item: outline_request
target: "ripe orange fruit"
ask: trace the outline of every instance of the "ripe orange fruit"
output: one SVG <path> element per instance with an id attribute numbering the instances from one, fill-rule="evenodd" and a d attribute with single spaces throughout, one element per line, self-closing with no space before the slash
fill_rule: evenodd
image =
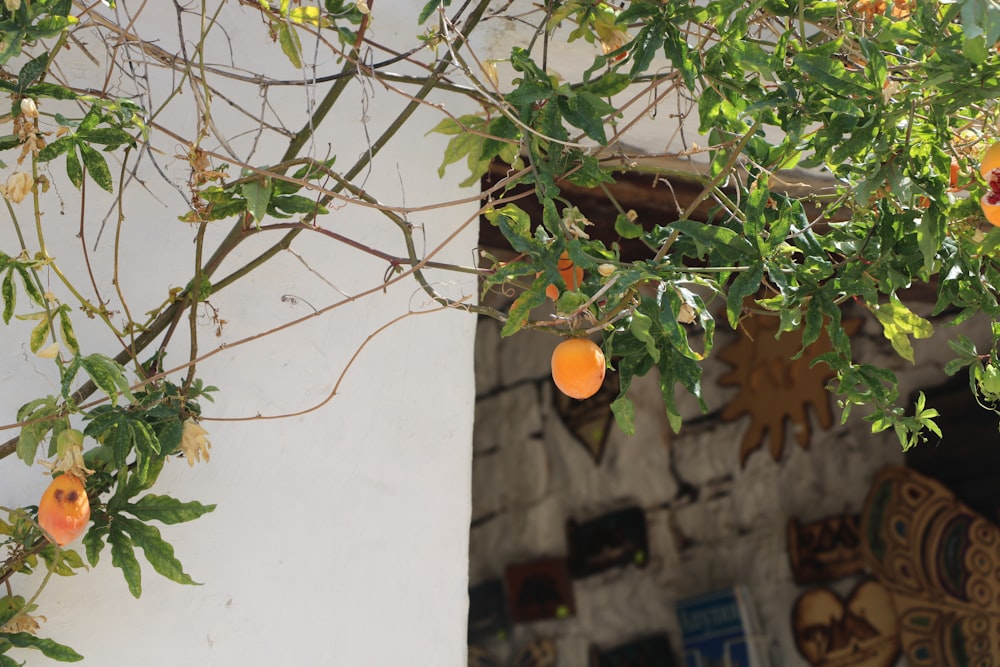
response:
<path id="1" fill-rule="evenodd" d="M 571 398 L 584 399 L 591 397 L 598 391 L 604 380 L 606 368 L 605 356 L 599 346 L 587 338 L 571 338 L 562 342 L 554 349 L 551 359 L 551 371 L 553 380 L 560 391 Z"/>
<path id="2" fill-rule="evenodd" d="M 1000 204 L 993 204 L 988 200 L 994 193 L 990 193 L 981 197 L 981 206 L 986 219 L 995 226 L 1000 227 Z"/>
<path id="3" fill-rule="evenodd" d="M 572 290 L 578 289 L 583 280 L 584 271 L 580 268 L 576 267 L 565 250 L 561 254 L 557 263 L 557 268 L 566 285 L 567 289 Z M 553 284 L 546 286 L 546 295 L 553 301 L 558 300 L 559 294 L 559 289 Z"/>
<path id="4" fill-rule="evenodd" d="M 991 172 L 1000 167 L 1000 142 L 996 142 L 989 146 L 981 158 L 980 169 L 980 173 L 984 179 L 989 180 Z"/>
<path id="5" fill-rule="evenodd" d="M 990 223 L 996 226 L 1000 226 L 1000 141 L 988 147 L 981 160 L 980 167 L 980 172 L 983 178 L 987 180 L 989 191 L 980 200 L 981 206 L 985 216 Z"/>
<path id="6" fill-rule="evenodd" d="M 63 546 L 72 542 L 82 535 L 90 518 L 90 503 L 82 480 L 74 474 L 66 473 L 53 479 L 41 498 L 38 508 L 38 524 L 50 534 L 58 545 Z"/>

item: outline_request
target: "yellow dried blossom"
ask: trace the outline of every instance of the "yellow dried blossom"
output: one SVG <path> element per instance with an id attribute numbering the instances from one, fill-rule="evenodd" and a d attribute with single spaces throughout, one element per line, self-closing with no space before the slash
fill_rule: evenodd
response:
<path id="1" fill-rule="evenodd" d="M 19 203 L 25 199 L 31 191 L 34 184 L 34 181 L 30 173 L 24 172 L 15 172 L 9 176 L 5 185 L 0 188 L 4 197 L 14 203 Z"/>
<path id="2" fill-rule="evenodd" d="M 203 460 L 207 463 L 210 458 L 209 451 L 211 444 L 207 438 L 208 432 L 203 428 L 192 418 L 188 418 L 183 424 L 182 439 L 180 446 L 181 451 L 188 462 L 189 466 L 193 467 L 195 463 Z"/>
<path id="3" fill-rule="evenodd" d="M 0 633 L 16 633 L 23 632 L 35 635 L 40 627 L 38 620 L 44 621 L 48 620 L 43 616 L 37 615 L 32 615 L 25 613 L 21 613 L 16 615 L 5 624 L 0 627 Z"/>
<path id="4" fill-rule="evenodd" d="M 40 117 L 35 101 L 29 97 L 21 98 L 20 107 L 21 114 L 32 119 Z"/>

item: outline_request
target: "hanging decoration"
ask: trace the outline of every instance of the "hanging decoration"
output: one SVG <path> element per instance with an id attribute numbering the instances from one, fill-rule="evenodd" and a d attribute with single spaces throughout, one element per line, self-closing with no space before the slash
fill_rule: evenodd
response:
<path id="1" fill-rule="evenodd" d="M 961 503 L 947 487 L 906 467 L 890 466 L 879 471 L 869 491 L 861 519 L 862 554 L 869 569 L 890 592 L 898 616 L 904 654 L 911 667 L 957 667 L 1000 664 L 1000 543 L 1000 528 Z"/>
<path id="2" fill-rule="evenodd" d="M 804 524 L 793 518 L 787 523 L 787 548 L 794 581 L 800 586 L 838 580 L 847 576 L 861 573 L 865 567 L 860 551 L 859 514 L 843 514 Z"/>
<path id="3" fill-rule="evenodd" d="M 738 387 L 738 393 L 722 411 L 721 418 L 729 422 L 749 414 L 750 424 L 742 440 L 739 452 L 740 465 L 744 467 L 749 456 L 763 445 L 765 438 L 769 440 L 769 451 L 776 462 L 783 456 L 787 422 L 791 427 L 799 445 L 807 450 L 811 436 L 811 427 L 806 407 L 811 407 L 821 427 L 827 430 L 832 424 L 830 398 L 826 386 L 833 374 L 826 364 L 812 362 L 818 356 L 833 349 L 826 331 L 800 356 L 803 341 L 801 330 L 785 332 L 778 336 L 780 320 L 777 316 L 753 315 L 743 319 L 735 341 L 719 352 L 719 358 L 732 366 L 732 370 L 718 379 L 721 385 Z M 841 323 L 848 335 L 852 335 L 860 328 L 861 320 L 845 320 Z"/>
<path id="4" fill-rule="evenodd" d="M 792 624 L 797 649 L 812 667 L 889 667 L 895 663 L 900 652 L 900 640 L 898 622 L 889 591 L 878 581 L 867 579 L 854 588 L 846 601 L 828 587 L 814 588 L 801 595 L 793 607 Z"/>

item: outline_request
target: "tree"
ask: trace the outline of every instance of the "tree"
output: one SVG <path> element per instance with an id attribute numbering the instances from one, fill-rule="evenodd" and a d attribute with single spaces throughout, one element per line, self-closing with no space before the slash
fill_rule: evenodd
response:
<path id="1" fill-rule="evenodd" d="M 554 0 L 545 3 L 430 0 L 400 44 L 385 45 L 370 34 L 385 6 L 365 0 L 310 2 L 234 0 L 178 8 L 179 35 L 141 34 L 142 9 L 76 5 L 69 0 L 6 0 L 0 12 L 0 86 L 11 98 L 12 133 L 0 138 L 8 168 L 4 192 L 14 243 L 0 255 L 4 323 L 31 322 L 30 351 L 52 359 L 60 394 L 25 398 L 0 453 L 32 465 L 41 451 L 57 471 L 85 478 L 94 518 L 83 540 L 89 562 L 96 563 L 106 544 L 135 596 L 141 591 L 136 545 L 159 573 L 184 584 L 191 580 L 151 520 L 172 523 L 197 518 L 213 507 L 149 493 L 166 457 L 208 458 L 206 434 L 197 422 L 214 389 L 197 377 L 198 362 L 210 354 L 199 343 L 198 317 L 216 318 L 209 300 L 305 238 L 349 245 L 385 263 L 385 279 L 362 294 L 411 278 L 439 305 L 498 318 L 506 336 L 530 327 L 569 337 L 597 333 L 622 387 L 613 409 L 623 430 L 632 430 L 631 380 L 656 369 L 671 424 L 680 429 L 676 385 L 700 398 L 701 362 L 711 354 L 717 314 L 732 328 L 751 312 L 774 315 L 782 332 L 801 330 L 805 348 L 827 330 L 833 349 L 816 360 L 831 367 L 846 418 L 852 406 L 866 405 L 873 431 L 894 429 L 904 448 L 919 442 L 937 414 L 920 399 L 912 412 L 901 406 L 893 372 L 855 360 L 840 305 L 853 301 L 872 312 L 899 356 L 912 361 L 911 340 L 980 312 L 996 319 L 1000 232 L 987 221 L 1000 178 L 979 161 L 997 135 L 995 98 L 1000 90 L 1000 8 L 984 0 L 920 3 L 914 1 L 716 0 L 709 2 Z M 46 247 L 62 231 L 41 215 L 60 188 L 109 193 L 109 226 L 118 236 L 131 209 L 124 195 L 142 192 L 141 174 L 160 169 L 161 142 L 182 146 L 187 169 L 177 214 L 195 238 L 183 289 L 163 289 L 164 302 L 130 308 L 117 277 L 118 240 L 111 266 L 70 276 Z M 507 176 L 489 185 L 481 211 L 509 242 L 515 259 L 474 269 L 440 262 L 418 245 L 406 205 L 379 201 L 365 190 L 365 171 L 403 130 L 451 137 L 438 172 L 464 160 L 470 187 L 498 160 L 510 165 Z M 668 98 L 697 123 L 705 148 L 692 141 L 673 154 L 703 160 L 705 171 L 688 173 L 701 190 L 675 222 L 640 220 L 621 209 L 616 219 L 590 222 L 561 194 L 565 184 L 604 189 L 635 157 L 626 148 L 632 126 Z M 34 635 L 33 600 L 14 594 L 9 581 L 44 564 L 50 574 L 69 574 L 83 559 L 49 540 L 31 509 L 11 509 L 1 526 L 6 554 L 0 573 L 9 593 L 0 600 L 0 664 L 14 664 L 5 652 L 27 646 L 61 661 L 80 657 L 71 649 Z M 315 141 L 329 113 L 356 79 L 408 100 L 399 116 L 352 162 Z M 971 391 L 993 411 L 1000 394 L 999 327 L 993 325 L 989 350 L 958 336 L 948 373 L 968 370 Z M 204 53 L 225 39 L 227 22 L 251 17 L 261 29 L 260 45 L 281 58 L 285 72 L 256 74 L 253 63 L 212 64 Z M 403 253 L 368 245 L 323 219 L 334 205 L 375 208 L 398 228 Z M 446 296 L 425 276 L 428 269 L 477 275 L 484 289 L 514 290 L 514 302 L 505 312 Z M 94 63 L 104 88 L 81 87 L 59 67 L 88 32 L 112 47 Z M 483 57 L 476 37 L 490 22 L 520 24 L 528 36 L 500 59 Z M 268 96 L 291 86 L 308 92 L 311 104 L 298 131 L 268 111 Z M 261 90 L 260 108 L 233 103 L 249 121 L 245 128 L 219 127 L 213 111 L 240 89 Z M 837 184 L 829 191 L 794 194 L 781 177 L 795 166 L 828 172 Z M 588 224 L 610 226 L 621 239 L 640 239 L 650 252 L 637 260 L 587 233 Z M 181 136 L 163 121 L 183 90 L 196 106 L 191 134 Z M 919 317 L 901 292 L 918 283 L 936 290 L 935 321 Z M 104 327 L 109 347 L 84 351 L 76 335 L 79 311 Z M 551 71 L 550 56 L 573 42 L 589 51 L 577 71 Z M 224 260 L 260 237 L 270 242 L 228 275 L 218 275 Z M 509 190 L 527 183 L 542 209 L 541 221 L 532 221 Z M 186 361 L 170 367 L 164 356 L 187 332 Z M 554 320 L 536 315 L 551 285 L 557 288 Z M 432 108 L 442 116 L 435 126 L 414 126 L 414 111 Z M 471 100 L 478 112 L 455 115 L 441 99 Z M 582 284 L 567 284 L 562 257 L 584 272 Z M 74 235 L 97 237 L 104 227 L 83 219 Z M 164 98 L 152 82 L 165 72 L 176 77 Z M 715 207 L 708 222 L 691 219 L 702 201 Z M 333 317 L 341 301 L 315 310 Z"/>

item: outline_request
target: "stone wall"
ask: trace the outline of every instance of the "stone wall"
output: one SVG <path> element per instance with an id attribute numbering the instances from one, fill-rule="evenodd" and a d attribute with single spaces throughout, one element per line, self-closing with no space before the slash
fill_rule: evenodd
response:
<path id="1" fill-rule="evenodd" d="M 614 425 L 600 464 L 576 441 L 553 409 L 553 387 L 548 372 L 548 359 L 557 337 L 529 331 L 501 341 L 497 323 L 483 318 L 477 331 L 477 398 L 473 474 L 473 523 L 470 547 L 470 585 L 502 577 L 507 566 L 539 558 L 567 556 L 566 520 L 584 521 L 622 507 L 639 506 L 646 515 L 649 559 L 642 566 L 627 565 L 573 581 L 576 613 L 564 618 L 513 625 L 507 637 L 476 641 L 500 665 L 534 638 L 550 638 L 558 651 L 560 666 L 585 666 L 591 645 L 607 648 L 647 634 L 667 632 L 675 653 L 680 654 L 680 635 L 674 604 L 679 599 L 739 584 L 747 585 L 764 628 L 763 644 L 774 665 L 807 665 L 795 646 L 790 626 L 791 607 L 804 589 L 793 582 L 786 546 L 786 528 L 790 517 L 806 522 L 860 510 L 874 472 L 886 464 L 903 463 L 903 452 L 892 434 L 873 435 L 858 413 L 839 426 L 840 411 L 833 405 L 834 427 L 824 431 L 812 413 L 812 435 L 807 450 L 797 445 L 790 428 L 782 457 L 776 462 L 764 447 L 751 455 L 742 469 L 737 454 L 750 418 L 721 422 L 719 413 L 736 391 L 717 382 L 731 367 L 718 360 L 706 365 L 703 389 L 710 411 L 703 415 L 694 400 L 683 400 L 685 423 L 679 434 L 672 434 L 666 421 L 655 374 L 636 380 L 631 394 L 636 405 L 636 435 L 627 437 Z M 947 380 L 941 368 L 952 357 L 942 337 L 916 343 L 917 364 L 894 363 L 903 395 Z M 857 351 L 867 361 L 891 361 L 893 355 L 877 323 L 868 318 L 854 338 Z M 722 349 L 737 334 L 720 330 L 715 349 Z M 830 584 L 845 596 L 856 579 Z M 981 322 L 947 334 L 982 331 Z"/>

